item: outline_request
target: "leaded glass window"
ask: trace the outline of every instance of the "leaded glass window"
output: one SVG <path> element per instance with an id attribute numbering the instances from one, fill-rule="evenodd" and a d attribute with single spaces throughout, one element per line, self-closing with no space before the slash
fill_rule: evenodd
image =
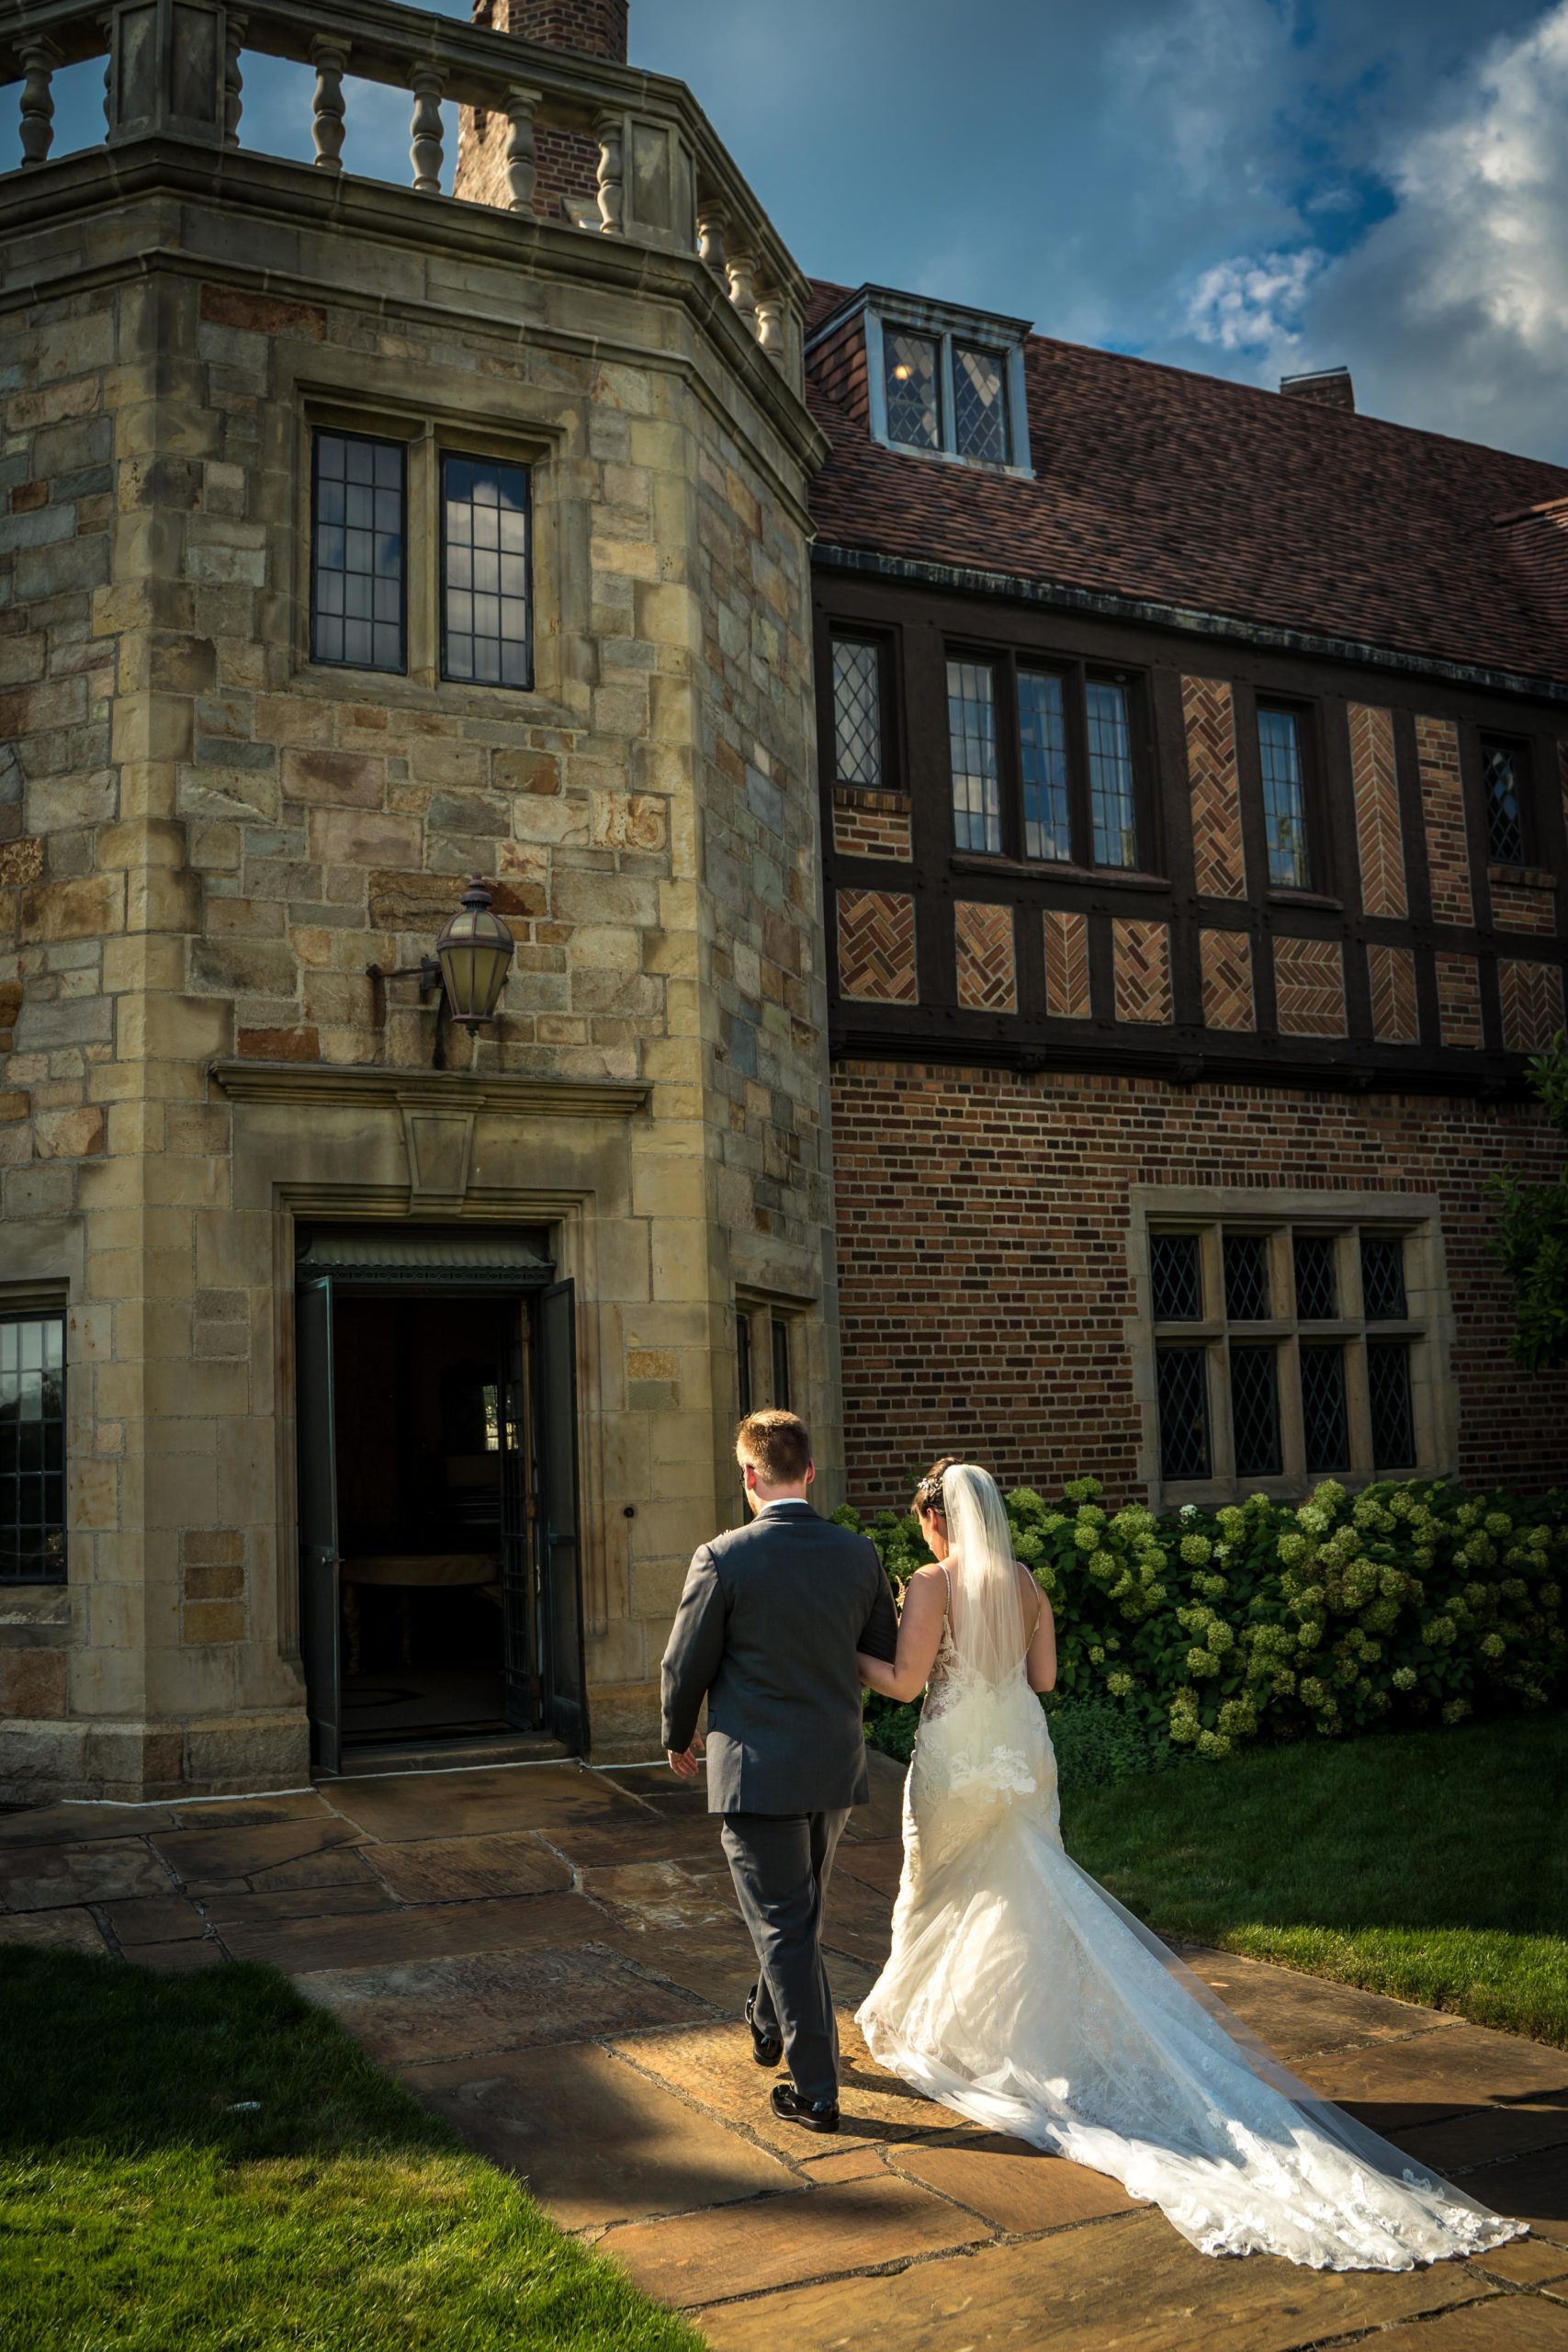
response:
<path id="1" fill-rule="evenodd" d="M 958 454 L 987 463 L 1006 464 L 1010 456 L 1006 397 L 1005 363 L 1002 355 L 995 351 L 955 345 L 953 352 L 953 392 Z"/>
<path id="2" fill-rule="evenodd" d="M 1334 1238 L 1327 1236 L 1295 1234 L 1293 1248 L 1297 1318 L 1303 1322 L 1334 1320 L 1339 1315 Z"/>
<path id="3" fill-rule="evenodd" d="M 1404 1272 L 1404 1244 L 1402 1237 L 1361 1234 L 1360 1253 L 1364 1315 L 1368 1321 L 1404 1320 L 1407 1311 Z"/>
<path id="4" fill-rule="evenodd" d="M 1207 1352 L 1202 1347 L 1159 1348 L 1156 1362 L 1162 1476 L 1168 1481 L 1203 1479 L 1209 1476 L 1211 1457 L 1207 1384 Z"/>
<path id="5" fill-rule="evenodd" d="M 1279 1475 L 1281 1467 L 1277 1351 L 1271 1346 L 1233 1344 L 1228 1351 L 1235 1473 L 1242 1478 Z"/>
<path id="6" fill-rule="evenodd" d="M 529 479 L 525 466 L 444 454 L 441 460 L 443 612 L 441 674 L 450 680 L 526 687 L 530 682 L 529 582 L 528 578 Z"/>
<path id="7" fill-rule="evenodd" d="M 1090 680 L 1085 684 L 1094 864 L 1113 868 L 1134 868 L 1138 863 L 1134 792 L 1127 700 L 1123 686 L 1111 682 Z"/>
<path id="8" fill-rule="evenodd" d="M 1412 1469 L 1416 1465 L 1408 1343 L 1382 1341 L 1367 1346 L 1367 1371 L 1374 1464 L 1379 1472 Z"/>
<path id="9" fill-rule="evenodd" d="M 315 434 L 311 562 L 311 659 L 322 663 L 400 673 L 405 669 L 405 583 L 406 451 L 401 444 L 327 432 Z"/>
<path id="10" fill-rule="evenodd" d="M 886 330 L 885 340 L 887 428 L 890 440 L 918 448 L 940 449 L 942 443 L 938 344 L 932 337 L 897 327 Z"/>
<path id="11" fill-rule="evenodd" d="M 873 643 L 836 638 L 832 644 L 832 668 L 836 781 L 842 785 L 877 789 L 883 783 L 883 766 L 880 649 Z"/>
<path id="12" fill-rule="evenodd" d="M 1018 705 L 1026 855 L 1034 858 L 1068 861 L 1072 855 L 1066 726 L 1063 680 L 1055 674 L 1021 671 L 1018 677 Z"/>
<path id="13" fill-rule="evenodd" d="M 1311 883 L 1300 723 L 1294 712 L 1260 707 L 1258 717 L 1269 882 L 1279 888 L 1308 888 Z"/>
<path id="14" fill-rule="evenodd" d="M 64 1462 L 64 1323 L 62 1316 L 29 1314 L 0 1317 L 0 1582 L 61 1581 L 65 1574 Z"/>
<path id="15" fill-rule="evenodd" d="M 1344 1349 L 1337 1344 L 1302 1343 L 1299 1352 L 1305 1466 L 1309 1476 L 1349 1468 L 1349 1460 Z"/>
<path id="16" fill-rule="evenodd" d="M 1489 856 L 1495 863 L 1518 865 L 1527 861 L 1521 790 L 1523 754 L 1517 747 L 1505 743 L 1483 741 L 1483 753 Z"/>
<path id="17" fill-rule="evenodd" d="M 1196 1320 L 1202 1317 L 1202 1296 L 1200 1240 L 1196 1235 L 1156 1233 L 1150 1238 L 1150 1252 L 1153 1310 L 1156 1322 Z"/>
<path id="18" fill-rule="evenodd" d="M 958 849 L 999 854 L 1002 845 L 1001 815 L 997 744 L 994 672 L 988 663 L 950 660 L 947 665 L 949 718 L 955 842 Z"/>
<path id="19" fill-rule="evenodd" d="M 1234 1321 L 1256 1321 L 1267 1318 L 1269 1312 L 1268 1246 L 1264 1236 L 1247 1233 L 1226 1233 L 1224 1238 L 1223 1251 L 1227 1317 Z"/>

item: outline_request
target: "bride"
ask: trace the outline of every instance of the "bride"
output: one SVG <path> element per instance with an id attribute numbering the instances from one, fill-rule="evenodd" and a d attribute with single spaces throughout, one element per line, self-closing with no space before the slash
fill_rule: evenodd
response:
<path id="1" fill-rule="evenodd" d="M 927 1693 L 904 1800 L 905 1857 L 889 1961 L 857 2016 L 874 2058 L 919 2089 L 978 2122 L 1115 2177 L 1133 2195 L 1156 2202 L 1185 2238 L 1207 2255 L 1269 2252 L 1320 2269 L 1392 2269 L 1495 2246 L 1524 2230 L 1474 2204 L 1288 2075 L 1208 1989 L 1063 1850 L 1054 1755 L 1036 1693 L 1055 1681 L 1053 1611 L 1013 1554 L 1003 1502 L 990 1476 L 973 1464 L 943 1461 L 917 1487 L 916 1509 L 933 1561 L 909 1580 L 894 1664 L 861 1655 L 862 1679 L 895 1701 Z"/>

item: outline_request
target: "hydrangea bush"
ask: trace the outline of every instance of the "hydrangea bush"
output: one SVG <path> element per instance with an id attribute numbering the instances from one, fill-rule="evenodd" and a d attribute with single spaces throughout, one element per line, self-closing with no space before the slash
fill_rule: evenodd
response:
<path id="1" fill-rule="evenodd" d="M 1108 1513 L 1097 1480 L 1071 1481 L 1055 1504 L 1023 1487 L 1006 1498 L 1017 1553 L 1055 1603 L 1058 1626 L 1060 1731 L 1123 1758 L 1121 1770 L 1159 1761 L 1166 1746 L 1215 1758 L 1249 1741 L 1337 1736 L 1382 1725 L 1455 1724 L 1471 1715 L 1542 1706 L 1568 1693 L 1568 1493 L 1530 1502 L 1427 1480 L 1378 1485 L 1352 1496 L 1330 1480 L 1297 1507 L 1258 1497 L 1213 1513 L 1190 1507 L 1162 1519 L 1135 1505 Z M 897 1587 L 927 1557 L 915 1518 L 885 1513 L 870 1523 L 846 1510 L 836 1516 L 871 1535 Z M 887 1726 L 889 1747 L 908 1751 L 908 1710 Z"/>

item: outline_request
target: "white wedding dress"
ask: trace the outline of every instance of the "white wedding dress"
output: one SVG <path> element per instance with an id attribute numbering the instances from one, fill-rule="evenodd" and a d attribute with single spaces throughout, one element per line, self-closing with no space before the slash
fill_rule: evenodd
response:
<path id="1" fill-rule="evenodd" d="M 1289 2075 L 1202 1984 L 1068 1857 L 1061 1844 L 1055 1765 L 1043 1711 L 1025 1679 L 1017 1576 L 1009 1561 L 1016 1618 L 1010 1670 L 991 1680 L 974 1661 L 988 1645 L 976 1607 L 987 1605 L 956 1576 L 904 1796 L 905 1857 L 889 1961 L 857 2016 L 868 2046 L 881 2064 L 969 2119 L 1116 2177 L 1133 2195 L 1156 2202 L 1183 2236 L 1206 2255 L 1270 2252 L 1314 2268 L 1393 2270 L 1498 2245 L 1524 2229 L 1479 2207 Z"/>

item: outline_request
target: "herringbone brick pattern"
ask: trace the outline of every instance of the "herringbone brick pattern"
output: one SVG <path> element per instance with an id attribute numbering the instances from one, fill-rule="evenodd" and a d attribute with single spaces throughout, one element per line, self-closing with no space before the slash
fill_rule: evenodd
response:
<path id="1" fill-rule="evenodd" d="M 1382 1041 L 1418 1043 L 1419 1034 L 1414 955 L 1407 948 L 1373 943 L 1368 948 L 1370 985 L 1374 1036 Z"/>
<path id="2" fill-rule="evenodd" d="M 1273 945 L 1278 1027 L 1282 1034 L 1316 1036 L 1342 1035 L 1347 1032 L 1342 949 L 1337 940 L 1276 938 Z"/>
<path id="3" fill-rule="evenodd" d="M 1497 966 L 1505 1047 L 1515 1052 L 1538 1052 L 1545 1050 L 1563 1025 L 1563 990 L 1562 971 L 1555 964 L 1503 957 Z"/>
<path id="4" fill-rule="evenodd" d="M 1480 1047 L 1483 1042 L 1478 963 L 1475 957 L 1447 951 L 1437 952 L 1436 966 L 1442 1045 L 1446 1046 Z"/>
<path id="5" fill-rule="evenodd" d="M 840 888 L 836 894 L 840 994 L 846 997 L 879 1002 L 912 1003 L 917 1001 L 914 900 L 903 894 Z"/>
<path id="6" fill-rule="evenodd" d="M 1168 1023 L 1173 1019 L 1168 924 L 1158 922 L 1118 918 L 1113 923 L 1113 952 L 1115 980 L 1115 1016 L 1118 1022 Z"/>
<path id="7" fill-rule="evenodd" d="M 1233 702 L 1230 683 L 1222 679 L 1182 677 L 1182 693 L 1187 744 L 1196 888 L 1202 895 L 1237 899 L 1246 895 L 1245 867 L 1240 822 Z"/>
<path id="8" fill-rule="evenodd" d="M 1469 924 L 1472 919 L 1472 903 L 1457 731 L 1451 721 L 1419 715 L 1415 721 L 1433 914 L 1436 921 Z"/>
<path id="9" fill-rule="evenodd" d="M 833 844 L 838 854 L 908 862 L 912 857 L 910 806 L 900 795 L 859 791 L 835 793 L 833 811 Z"/>
<path id="10" fill-rule="evenodd" d="M 1382 707 L 1351 705 L 1348 713 L 1363 907 L 1368 913 L 1401 917 L 1408 911 L 1392 715 Z"/>
<path id="11" fill-rule="evenodd" d="M 959 1003 L 971 1010 L 1010 1013 L 1017 1010 L 1013 912 L 1010 905 L 959 901 L 954 908 Z"/>
<path id="12" fill-rule="evenodd" d="M 1060 1018 L 1089 1018 L 1092 1012 L 1089 953 L 1088 920 L 1084 915 L 1050 909 L 1043 915 L 1046 999 L 1048 1013 Z"/>
<path id="13" fill-rule="evenodd" d="M 1201 933 L 1201 961 L 1204 1026 L 1215 1030 L 1249 1031 L 1256 1027 L 1256 1019 L 1250 937 L 1247 933 L 1204 929 Z"/>

